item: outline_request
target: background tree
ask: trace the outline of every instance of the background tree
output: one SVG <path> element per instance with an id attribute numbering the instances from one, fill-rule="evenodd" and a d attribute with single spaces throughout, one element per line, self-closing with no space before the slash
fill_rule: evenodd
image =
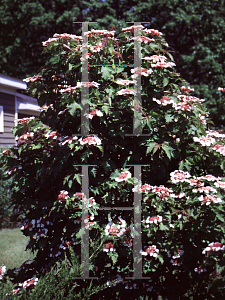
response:
<path id="1" fill-rule="evenodd" d="M 225 57 L 224 51 L 225 45 L 224 39 L 225 29 L 225 0 L 208 1 L 165 0 L 135 1 L 119 1 L 115 0 L 97 1 L 73 1 L 53 0 L 48 2 L 41 0 L 37 1 L 13 0 L 1 0 L 0 10 L 1 16 L 0 25 L 1 29 L 0 42 L 0 55 L 2 59 L 0 72 L 20 78 L 36 74 L 37 70 L 44 64 L 45 57 L 40 55 L 42 41 L 52 36 L 55 32 L 60 33 L 67 32 L 75 34 L 81 34 L 80 27 L 72 21 L 90 21 L 98 23 L 89 26 L 97 29 L 108 28 L 114 25 L 118 30 L 129 25 L 124 21 L 143 21 L 150 22 L 145 25 L 149 28 L 156 28 L 164 33 L 165 37 L 171 48 L 177 67 L 177 71 L 193 85 L 197 96 L 206 100 L 207 107 L 216 126 L 225 126 L 225 113 L 224 102 L 217 88 L 224 85 Z"/>

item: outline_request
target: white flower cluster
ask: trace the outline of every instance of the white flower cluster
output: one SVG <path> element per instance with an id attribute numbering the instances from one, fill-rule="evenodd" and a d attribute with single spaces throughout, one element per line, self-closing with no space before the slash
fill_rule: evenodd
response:
<path id="1" fill-rule="evenodd" d="M 3 277 L 3 276 L 6 272 L 6 266 L 2 265 L 0 268 L 0 281 Z"/>
<path id="2" fill-rule="evenodd" d="M 19 283 L 17 288 L 14 288 L 12 292 L 12 294 L 17 294 L 22 288 L 25 289 L 30 286 L 35 286 L 37 284 L 38 280 L 38 278 L 32 278 L 30 279 L 29 279 L 23 282 L 24 283 Z"/>
<path id="3" fill-rule="evenodd" d="M 102 117 L 103 115 L 103 114 L 100 110 L 96 109 L 93 109 L 88 112 L 90 113 L 86 113 L 84 114 L 87 119 L 93 119 L 94 116 L 97 116 Z"/>
<path id="4" fill-rule="evenodd" d="M 157 257 L 157 253 L 159 253 L 159 249 L 157 249 L 155 245 L 152 245 L 144 248 L 146 249 L 143 251 L 141 249 L 140 254 L 145 256 L 149 255 L 151 257 L 155 257 L 155 258 Z"/>
<path id="5" fill-rule="evenodd" d="M 142 75 L 146 77 L 150 75 L 153 71 L 150 67 L 150 69 L 138 68 L 139 67 L 132 69 L 131 68 L 131 73 L 132 73 L 134 74 L 130 76 L 134 79 L 138 77 L 139 75 L 143 76 Z"/>
<path id="6" fill-rule="evenodd" d="M 105 235 L 110 235 L 114 236 L 115 235 L 119 237 L 123 235 L 126 231 L 126 221 L 124 220 L 120 217 L 118 217 L 119 221 L 120 221 L 119 224 L 115 224 L 115 222 L 113 222 L 111 218 L 109 218 L 109 222 L 106 227 L 105 230 Z"/>
<path id="7" fill-rule="evenodd" d="M 188 179 L 192 176 L 187 172 L 185 172 L 181 170 L 176 170 L 170 173 L 170 178 L 172 182 L 173 183 L 175 184 L 181 182 L 189 182 L 189 180 Z"/>
<path id="8" fill-rule="evenodd" d="M 145 192 L 145 194 L 148 194 L 153 188 L 154 187 L 148 184 L 143 184 L 145 185 L 137 185 L 131 190 L 134 192 Z"/>
<path id="9" fill-rule="evenodd" d="M 209 244 L 202 252 L 202 254 L 217 252 L 221 250 L 224 250 L 225 249 L 225 245 L 222 243 L 217 242 L 213 242 Z"/>
<path id="10" fill-rule="evenodd" d="M 129 171 L 125 171 L 123 172 L 118 176 L 120 177 L 115 178 L 115 181 L 119 182 L 126 181 L 133 176 L 132 175 Z"/>
<path id="11" fill-rule="evenodd" d="M 150 217 L 150 216 L 146 218 L 148 219 L 141 221 L 143 222 L 147 224 L 146 226 L 145 224 L 145 228 L 149 228 L 150 225 L 148 224 L 155 224 L 157 225 L 163 221 L 163 220 L 162 216 L 157 215 L 157 216 Z"/>
<path id="12" fill-rule="evenodd" d="M 88 136 L 84 138 L 83 137 L 78 140 L 82 146 L 83 145 L 87 144 L 90 145 L 101 145 L 101 140 L 96 136 Z"/>

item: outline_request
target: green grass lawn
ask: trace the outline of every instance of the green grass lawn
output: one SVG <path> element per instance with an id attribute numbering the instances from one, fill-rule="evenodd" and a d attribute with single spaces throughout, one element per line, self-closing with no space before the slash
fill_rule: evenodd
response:
<path id="1" fill-rule="evenodd" d="M 5 265 L 7 269 L 18 267 L 25 261 L 28 259 L 32 259 L 34 256 L 29 250 L 25 251 L 27 243 L 29 238 L 25 237 L 22 233 L 19 228 L 14 228 L 16 229 L 4 229 L 0 230 L 0 266 Z"/>

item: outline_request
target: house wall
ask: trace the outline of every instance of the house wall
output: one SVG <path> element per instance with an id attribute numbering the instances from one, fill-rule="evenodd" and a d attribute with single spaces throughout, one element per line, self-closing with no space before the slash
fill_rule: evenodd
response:
<path id="1" fill-rule="evenodd" d="M 0 147 L 6 147 L 10 145 L 14 145 L 15 143 L 15 138 L 12 132 L 12 128 L 14 127 L 15 123 L 14 124 L 15 116 L 15 96 L 11 94 L 0 92 L 0 106 L 3 106 L 4 129 L 4 132 L 0 132 Z"/>

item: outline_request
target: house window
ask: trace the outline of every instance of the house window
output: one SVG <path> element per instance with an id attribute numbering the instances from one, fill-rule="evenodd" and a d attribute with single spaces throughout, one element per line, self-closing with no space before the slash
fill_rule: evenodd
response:
<path id="1" fill-rule="evenodd" d="M 3 106 L 0 106 L 0 132 L 2 132 L 3 134 L 4 130 L 4 125 L 3 110 Z"/>

